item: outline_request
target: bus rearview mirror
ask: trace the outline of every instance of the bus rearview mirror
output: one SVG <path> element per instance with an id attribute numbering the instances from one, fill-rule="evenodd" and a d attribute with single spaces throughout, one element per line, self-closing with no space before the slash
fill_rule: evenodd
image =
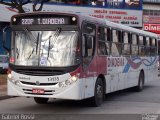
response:
<path id="1" fill-rule="evenodd" d="M 92 49 L 93 47 L 93 41 L 92 37 L 89 37 L 87 40 L 87 49 Z"/>

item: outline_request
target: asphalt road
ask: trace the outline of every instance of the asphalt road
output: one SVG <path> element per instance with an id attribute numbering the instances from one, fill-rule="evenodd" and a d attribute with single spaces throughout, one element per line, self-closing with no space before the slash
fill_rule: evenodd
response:
<path id="1" fill-rule="evenodd" d="M 11 114 L 18 115 L 20 118 L 19 114 L 21 115 L 25 114 L 34 115 L 34 119 L 46 119 L 52 118 L 60 120 L 64 120 L 67 118 L 74 120 L 75 118 L 78 120 L 85 119 L 90 120 L 104 119 L 119 120 L 123 119 L 130 120 L 134 120 L 138 119 L 143 120 L 149 120 L 147 119 L 142 119 L 142 116 L 150 114 L 155 116 L 159 114 L 160 114 L 160 79 L 146 84 L 144 90 L 141 92 L 136 92 L 131 89 L 129 89 L 109 94 L 106 95 L 106 99 L 103 104 L 99 107 L 92 107 L 87 104 L 85 100 L 81 101 L 61 100 L 57 100 L 53 99 L 49 100 L 48 104 L 42 105 L 40 105 L 36 104 L 32 98 L 18 97 L 2 100 L 0 102 L 0 112 L 1 114 L 0 119 L 5 119 L 6 116 Z M 160 115 L 154 119 L 151 120 L 158 120 L 160 119 Z"/>

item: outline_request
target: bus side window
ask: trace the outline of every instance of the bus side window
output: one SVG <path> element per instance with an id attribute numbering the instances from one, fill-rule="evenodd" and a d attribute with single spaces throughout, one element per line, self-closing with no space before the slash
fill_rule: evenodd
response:
<path id="1" fill-rule="evenodd" d="M 112 56 L 116 56 L 116 57 L 120 56 L 122 49 L 121 36 L 121 31 L 116 30 L 112 30 L 112 44 L 111 48 Z"/>
<path id="2" fill-rule="evenodd" d="M 98 30 L 98 54 L 101 55 L 108 55 L 110 50 L 110 41 L 108 41 L 109 39 L 108 40 L 109 33 L 109 29 L 107 28 L 99 27 Z"/>
<path id="3" fill-rule="evenodd" d="M 156 54 L 156 40 L 157 39 L 153 38 L 151 40 L 151 56 L 157 55 Z"/>
<path id="4" fill-rule="evenodd" d="M 131 52 L 130 49 L 131 51 L 130 46 L 130 34 L 126 32 L 123 32 L 123 41 L 122 54 L 125 55 L 130 55 Z"/>
<path id="5" fill-rule="evenodd" d="M 145 37 L 141 35 L 139 37 L 139 55 L 141 56 L 145 56 Z"/>
<path id="6" fill-rule="evenodd" d="M 131 51 L 132 55 L 138 55 L 138 35 L 134 34 L 132 34 L 131 37 Z"/>
<path id="7" fill-rule="evenodd" d="M 145 52 L 146 56 L 149 56 L 150 54 L 150 38 L 148 37 L 146 37 L 146 43 Z"/>

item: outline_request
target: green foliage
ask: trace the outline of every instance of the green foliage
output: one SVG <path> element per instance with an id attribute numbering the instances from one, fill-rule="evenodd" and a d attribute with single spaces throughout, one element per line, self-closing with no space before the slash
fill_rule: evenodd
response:
<path id="1" fill-rule="evenodd" d="M 24 8 L 23 10 L 23 5 L 25 5 L 29 3 L 33 3 L 33 11 L 41 11 L 43 6 L 44 2 L 48 2 L 50 0 L 0 0 L 0 4 L 6 5 L 14 8 L 18 10 L 19 13 L 25 13 Z M 36 10 L 36 6 L 39 2 L 41 4 L 39 8 L 37 9 Z"/>

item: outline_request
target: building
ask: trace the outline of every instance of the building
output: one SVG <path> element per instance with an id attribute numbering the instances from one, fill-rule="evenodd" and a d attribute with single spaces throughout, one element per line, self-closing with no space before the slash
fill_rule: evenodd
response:
<path id="1" fill-rule="evenodd" d="M 160 0 L 143 0 L 143 29 L 147 31 L 153 32 L 160 35 Z"/>

